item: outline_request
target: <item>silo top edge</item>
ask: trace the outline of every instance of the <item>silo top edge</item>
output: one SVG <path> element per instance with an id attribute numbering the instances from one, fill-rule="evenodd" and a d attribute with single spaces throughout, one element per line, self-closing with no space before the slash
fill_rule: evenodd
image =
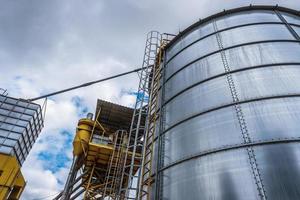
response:
<path id="1" fill-rule="evenodd" d="M 300 11 L 276 5 L 275 6 L 267 5 L 249 5 L 251 6 L 247 6 L 235 8 L 223 11 L 209 16 L 203 19 L 202 19 L 195 23 L 191 25 L 182 31 L 178 34 L 167 44 L 166 49 L 167 49 L 171 46 L 181 37 L 187 33 L 200 25 L 205 23 L 213 19 L 224 16 L 230 14 L 244 11 L 259 10 L 275 10 L 289 13 L 300 16 Z"/>

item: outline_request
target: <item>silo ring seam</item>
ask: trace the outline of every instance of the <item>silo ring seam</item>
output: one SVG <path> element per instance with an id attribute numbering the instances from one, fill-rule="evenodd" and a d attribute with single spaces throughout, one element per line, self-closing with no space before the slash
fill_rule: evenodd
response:
<path id="1" fill-rule="evenodd" d="M 182 158 L 172 162 L 160 169 L 159 170 L 159 171 L 163 171 L 186 161 L 213 154 L 221 152 L 228 151 L 236 149 L 239 149 L 252 146 L 252 147 L 259 146 L 276 144 L 285 143 L 299 143 L 300 141 L 300 137 L 289 137 L 287 138 L 273 138 L 265 140 L 259 140 L 253 141 L 249 143 L 240 143 L 229 145 L 224 145 L 220 147 L 216 148 L 213 148 L 209 150 L 202 151 L 200 152 L 195 154 L 191 154 Z"/>
<path id="2" fill-rule="evenodd" d="M 286 24 L 282 22 L 278 22 L 272 21 L 274 22 L 269 21 L 271 22 L 257 22 L 242 24 L 229 27 L 219 30 L 216 31 L 208 34 L 204 36 L 197 39 L 181 49 L 172 56 L 170 57 L 166 63 L 167 64 L 172 60 L 179 54 L 186 49 L 198 42 L 206 38 L 214 35 L 218 33 L 234 29 L 237 29 L 241 27 L 251 26 L 260 25 L 273 25 L 275 24 L 280 25 L 284 25 Z M 291 23 L 289 23 L 292 25 L 300 25 Z"/>
<path id="3" fill-rule="evenodd" d="M 254 23 L 250 23 L 242 24 L 230 27 L 225 28 L 220 30 L 216 32 L 209 33 L 209 34 L 199 38 L 189 44 L 176 52 L 174 55 L 170 57 L 166 63 L 167 64 L 172 60 L 179 54 L 184 50 L 196 43 L 210 36 L 214 35 L 219 32 L 223 32 L 225 31 L 234 29 L 242 27 L 258 25 L 270 25 L 274 24 L 281 25 L 287 25 L 283 22 L 256 22 Z M 287 24 L 293 26 L 300 27 L 300 24 L 291 23 L 287 22 Z"/>
<path id="4" fill-rule="evenodd" d="M 258 22 L 242 24 L 225 28 L 217 31 L 218 32 L 213 32 L 206 35 L 197 39 L 181 49 L 168 59 L 167 64 L 179 54 L 184 50 L 196 43 L 210 36 L 214 35 L 219 32 L 223 32 L 229 30 L 236 29 L 242 27 L 250 26 L 261 25 L 270 25 L 274 24 L 281 25 L 287 25 L 283 22 L 273 22 L 269 21 L 271 22 Z M 300 24 L 298 24 L 287 22 L 287 24 L 293 26 L 300 27 Z M 182 38 L 181 40 L 183 40 Z"/>
<path id="5" fill-rule="evenodd" d="M 231 72 L 226 72 L 212 76 L 210 77 L 197 82 L 187 87 L 176 93 L 172 96 L 166 101 L 164 102 L 163 106 L 164 106 L 181 94 L 190 89 L 204 83 L 215 79 L 226 75 L 229 73 L 233 74 L 236 73 L 251 70 L 262 68 L 272 67 L 285 66 L 300 65 L 300 62 L 293 62 L 289 63 L 277 63 L 260 65 L 252 66 L 238 69 L 230 71 Z"/>
<path id="6" fill-rule="evenodd" d="M 244 43 L 239 44 L 231 46 L 222 49 L 225 51 L 227 50 L 236 48 L 250 45 L 259 44 L 269 43 L 284 42 L 300 43 L 300 41 L 299 41 L 295 39 L 275 39 L 271 40 L 262 40 L 250 42 Z M 202 56 L 186 64 L 172 74 L 167 78 L 166 79 L 165 83 L 169 81 L 174 75 L 181 71 L 185 68 L 198 61 L 209 56 L 219 53 L 222 50 L 218 49 L 220 50 L 217 50 Z"/>
<path id="7" fill-rule="evenodd" d="M 217 107 L 206 110 L 188 117 L 180 121 L 179 121 L 166 129 L 160 134 L 162 135 L 179 125 L 189 120 L 202 115 L 212 112 L 235 105 L 235 103 L 231 103 L 223 105 Z M 270 100 L 276 99 L 293 98 L 298 98 L 300 97 L 300 93 L 290 93 L 288 94 L 282 95 L 278 95 L 268 96 L 257 98 L 248 99 L 241 101 L 239 101 L 239 104 L 243 104 L 255 102 Z"/>

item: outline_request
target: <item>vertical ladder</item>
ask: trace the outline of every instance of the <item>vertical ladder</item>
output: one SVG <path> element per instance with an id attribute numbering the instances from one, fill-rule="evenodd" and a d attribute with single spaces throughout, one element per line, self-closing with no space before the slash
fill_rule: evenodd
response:
<path id="1" fill-rule="evenodd" d="M 143 150 L 143 158 L 141 170 L 141 175 L 139 185 L 139 194 L 138 199 L 140 200 L 145 199 L 150 200 L 150 191 L 151 185 L 155 179 L 153 176 L 153 165 L 154 147 L 154 143 L 156 136 L 155 134 L 156 130 L 156 125 L 159 118 L 160 107 L 159 102 L 159 91 L 161 86 L 160 84 L 162 76 L 162 72 L 163 68 L 162 62 L 164 54 L 164 48 L 166 44 L 170 41 L 170 36 L 174 37 L 172 34 L 161 34 L 160 45 L 156 58 L 156 61 L 153 69 L 153 73 L 152 77 L 153 77 L 151 85 L 151 93 L 149 101 L 149 108 L 147 121 L 148 125 L 145 135 Z"/>
<path id="2" fill-rule="evenodd" d="M 143 149 L 143 158 L 141 170 L 141 176 L 139 186 L 139 198 L 137 199 L 143 199 L 143 197 L 149 193 L 150 185 L 152 184 L 153 180 L 151 176 L 152 174 L 152 168 L 153 150 L 156 126 L 156 121 L 158 117 L 157 113 L 158 109 L 158 99 L 159 83 L 161 75 L 160 71 L 161 69 L 159 61 L 161 58 L 161 53 L 162 55 L 161 48 L 158 54 L 158 57 L 153 69 L 153 76 L 152 84 L 151 89 L 152 87 L 149 103 L 149 108 L 147 122 L 148 123 L 147 130 L 145 134 Z"/>
<path id="3" fill-rule="evenodd" d="M 104 191 L 102 197 L 102 198 L 115 199 L 117 198 L 118 188 L 120 182 L 121 170 L 123 165 L 123 159 L 121 158 L 124 158 L 123 153 L 124 149 L 123 148 L 124 142 L 123 144 L 125 137 L 126 139 L 127 132 L 124 130 L 119 130 L 115 132 L 114 137 L 114 149 L 112 154 L 110 158 L 109 165 L 107 170 L 107 174 L 105 178 L 105 184 Z"/>
<path id="4" fill-rule="evenodd" d="M 115 191 L 114 198 L 114 199 L 118 199 L 119 197 L 119 190 L 121 182 L 121 179 L 122 171 L 125 161 L 125 157 L 124 152 L 126 149 L 125 150 L 125 145 L 127 141 L 128 137 L 128 135 L 127 131 L 122 130 L 122 137 L 120 142 L 119 151 L 118 155 L 117 155 L 119 159 L 116 167 L 115 176 L 115 180 L 113 181 L 112 190 Z"/>
<path id="5" fill-rule="evenodd" d="M 116 163 L 114 162 L 118 162 L 115 160 L 117 159 L 116 156 L 118 153 L 117 147 L 118 149 L 118 143 L 117 145 L 119 135 L 119 131 L 118 130 L 115 134 L 114 142 L 113 151 L 110 157 L 109 162 L 108 168 L 107 171 L 105 178 L 105 182 L 104 191 L 102 197 L 102 198 L 109 197 L 113 192 L 111 191 L 112 187 L 112 183 L 114 180 L 114 174 L 116 170 Z"/>
<path id="6" fill-rule="evenodd" d="M 128 142 L 125 154 L 125 160 L 122 174 L 121 178 L 120 199 L 136 199 L 138 195 L 138 180 L 141 166 L 142 162 L 142 156 L 141 156 L 143 144 L 145 128 L 145 121 L 147 116 L 148 110 L 148 104 L 150 93 L 150 76 L 152 72 L 156 57 L 159 45 L 160 37 L 160 33 L 156 31 L 152 31 L 147 34 L 144 57 L 142 65 L 144 69 L 139 73 L 140 79 L 136 101 L 133 115 L 129 135 Z"/>

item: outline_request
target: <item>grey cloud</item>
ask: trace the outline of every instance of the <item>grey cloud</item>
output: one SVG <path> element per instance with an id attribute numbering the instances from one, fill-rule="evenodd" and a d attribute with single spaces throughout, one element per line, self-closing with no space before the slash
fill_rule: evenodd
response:
<path id="1" fill-rule="evenodd" d="M 2 1 L 0 8 L 0 42 L 1 50 L 6 52 L 6 55 L 10 58 L 11 62 L 15 62 L 19 64 L 25 61 L 29 63 L 43 57 L 51 52 L 51 50 L 63 33 L 63 28 L 61 23 L 56 19 L 61 16 L 58 4 L 43 3 L 44 1 Z M 10 65 L 10 63 L 5 63 L 1 62 L 1 66 Z"/>
<path id="2" fill-rule="evenodd" d="M 156 0 L 150 1 L 146 1 L 124 0 L 120 1 L 114 0 L 106 1 L 90 0 L 84 1 L 80 0 L 70 1 L 66 0 L 62 1 L 57 0 L 49 1 L 38 0 L 20 1 L 13 0 L 11 1 L 1 1 L 0 12 L 0 53 L 0 66 L 21 67 L 40 67 L 50 61 L 57 59 L 63 59 L 74 62 L 78 62 L 84 58 L 91 60 L 97 61 L 110 56 L 134 66 L 139 65 L 142 57 L 145 34 L 150 30 L 155 29 L 164 32 L 176 33 L 197 20 L 224 9 L 250 4 L 275 4 L 277 3 L 296 8 L 300 6 L 294 1 L 276 1 L 272 0 L 264 1 L 237 1 L 225 2 L 221 0 L 207 1 L 198 1 L 194 0 L 188 1 L 160 1 Z M 61 52 L 66 56 L 62 58 Z"/>
<path id="3" fill-rule="evenodd" d="M 14 76 L 27 76 L 34 73 L 38 70 L 40 74 L 52 71 L 59 71 L 63 68 L 71 69 L 74 65 L 78 65 L 86 63 L 100 66 L 104 60 L 113 59 L 131 68 L 140 67 L 142 60 L 146 33 L 153 29 L 163 32 L 176 33 L 198 20 L 225 9 L 252 4 L 278 4 L 300 10 L 300 4 L 294 0 L 267 0 L 253 1 L 245 0 L 224 2 L 224 0 L 206 0 L 202 1 L 196 0 L 185 1 L 175 0 L 111 0 L 107 1 L 93 0 L 29 0 L 25 1 L 9 0 L 0 0 L 0 73 L 7 74 L 5 79 L 0 80 L 1 86 L 8 88 L 7 84 L 14 81 Z M 50 77 L 56 82 L 62 82 L 65 80 L 57 80 L 58 77 Z"/>

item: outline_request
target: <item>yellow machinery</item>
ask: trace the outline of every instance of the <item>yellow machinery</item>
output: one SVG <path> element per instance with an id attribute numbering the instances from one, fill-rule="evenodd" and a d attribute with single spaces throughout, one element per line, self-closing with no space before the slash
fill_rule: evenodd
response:
<path id="1" fill-rule="evenodd" d="M 23 176 L 20 170 L 20 168 L 19 164 L 17 160 L 14 156 L 2 154 L 0 154 L 0 198 L 1 200 L 8 199 L 15 200 L 19 199 L 24 189 L 25 185 L 26 184 Z"/>
<path id="2" fill-rule="evenodd" d="M 85 199 L 102 199 L 106 197 L 110 199 L 122 199 L 122 194 L 119 189 L 123 187 L 120 180 L 124 165 L 130 165 L 132 154 L 129 150 L 127 158 L 125 157 L 128 145 L 128 135 L 126 130 L 118 128 L 127 127 L 131 121 L 132 109 L 99 100 L 102 107 L 98 109 L 98 112 L 95 120 L 92 119 L 92 114 L 88 114 L 87 118 L 79 120 L 73 143 L 73 155 L 74 157 L 68 178 L 65 185 L 64 191 L 58 195 L 55 199 L 74 199 L 78 197 Z M 122 119 L 118 119 L 120 111 L 115 109 L 122 109 L 122 112 L 128 113 L 124 115 Z M 128 121 L 128 124 L 124 124 L 120 127 L 120 120 L 124 122 L 124 119 Z M 126 185 L 126 180 L 122 182 Z M 108 116 L 112 117 L 109 119 L 106 117 Z M 141 156 L 139 153 L 135 156 Z M 137 167 L 133 170 L 137 171 Z"/>

